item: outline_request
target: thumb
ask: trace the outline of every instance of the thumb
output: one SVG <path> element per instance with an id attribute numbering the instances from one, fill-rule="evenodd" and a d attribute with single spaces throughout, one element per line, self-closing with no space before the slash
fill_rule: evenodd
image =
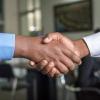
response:
<path id="1" fill-rule="evenodd" d="M 52 41 L 52 37 L 46 36 L 43 41 L 43 43 L 50 43 Z"/>
<path id="2" fill-rule="evenodd" d="M 46 35 L 43 41 L 43 43 L 49 43 L 54 40 L 57 40 L 59 35 L 54 33 L 50 33 Z"/>

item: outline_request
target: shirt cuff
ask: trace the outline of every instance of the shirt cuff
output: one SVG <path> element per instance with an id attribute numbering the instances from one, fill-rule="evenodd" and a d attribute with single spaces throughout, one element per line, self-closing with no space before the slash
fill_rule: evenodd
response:
<path id="1" fill-rule="evenodd" d="M 89 36 L 87 36 L 83 38 L 87 45 L 90 52 L 90 55 L 96 57 L 100 55 L 100 32 L 97 33 Z"/>
<path id="2" fill-rule="evenodd" d="M 0 33 L 0 60 L 9 60 L 13 58 L 15 49 L 15 34 L 5 33 Z"/>

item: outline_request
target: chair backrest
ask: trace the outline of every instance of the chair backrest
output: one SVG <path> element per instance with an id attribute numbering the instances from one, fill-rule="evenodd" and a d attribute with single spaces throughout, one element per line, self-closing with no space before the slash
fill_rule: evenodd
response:
<path id="1" fill-rule="evenodd" d="M 0 77 L 3 78 L 8 78 L 9 79 L 14 77 L 11 65 L 10 64 L 2 63 L 0 65 Z"/>

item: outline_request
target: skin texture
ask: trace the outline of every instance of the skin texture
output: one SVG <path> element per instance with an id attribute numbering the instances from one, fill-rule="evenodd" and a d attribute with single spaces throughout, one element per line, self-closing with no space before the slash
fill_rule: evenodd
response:
<path id="1" fill-rule="evenodd" d="M 84 40 L 82 39 L 78 40 L 73 41 L 74 44 L 77 48 L 80 53 L 80 57 L 82 58 L 90 54 L 89 50 Z"/>
<path id="2" fill-rule="evenodd" d="M 47 43 L 46 44 L 51 42 L 52 41 L 57 41 L 65 45 L 65 49 L 69 51 L 69 52 L 73 52 L 71 53 L 74 54 L 73 53 L 77 55 L 77 57 L 73 59 L 73 55 L 70 56 L 69 59 L 74 63 L 74 66 L 69 65 L 69 67 L 68 67 L 71 71 L 77 67 L 75 65 L 77 65 L 81 64 L 81 60 L 79 63 L 77 59 L 78 59 L 82 58 L 88 55 L 89 53 L 89 51 L 85 43 L 82 39 L 74 41 L 73 41 L 67 37 L 64 36 L 59 33 L 51 33 L 49 34 L 43 39 L 43 43 Z M 40 62 L 40 64 L 42 68 L 42 72 L 49 75 L 53 77 L 54 76 L 61 74 L 62 74 L 62 72 L 56 73 L 56 69 L 54 62 L 48 62 L 45 60 L 44 60 Z M 31 66 L 32 64 L 31 63 L 33 62 L 30 62 Z M 55 71 L 51 71 L 54 70 L 55 70 Z"/>
<path id="3" fill-rule="evenodd" d="M 15 50 L 14 57 L 21 57 L 26 58 L 32 61 L 34 61 L 32 62 L 41 66 L 36 69 L 43 71 L 42 72 L 42 73 L 50 75 L 52 77 L 55 75 L 53 74 L 59 75 L 61 73 L 65 74 L 66 73 L 72 70 L 73 70 L 75 65 L 80 63 L 81 61 L 79 57 L 80 56 L 68 49 L 69 47 L 68 48 L 69 44 L 71 48 L 74 48 L 75 49 L 70 40 L 65 41 L 68 42 L 68 45 L 65 44 L 62 37 L 62 39 L 57 38 L 57 40 L 52 40 L 48 43 L 43 44 L 43 37 L 34 37 L 22 36 L 18 36 L 17 34 L 16 38 L 15 47 L 16 45 Z"/>
<path id="4" fill-rule="evenodd" d="M 73 41 L 67 37 L 63 36 L 59 33 L 50 33 L 50 35 L 49 33 L 45 39 L 44 38 L 44 43 L 49 43 L 54 40 L 59 41 L 59 40 L 63 40 L 63 44 L 64 42 L 68 47 L 68 49 L 77 54 L 77 56 L 78 54 L 80 58 L 82 58 L 88 55 L 89 55 L 89 50 L 84 40 L 82 39 Z M 50 65 L 50 64 L 49 62 L 47 66 L 45 63 L 45 66 L 49 67 Z M 58 74 L 54 73 L 53 74 L 53 76 L 56 76 Z M 73 69 L 76 69 L 76 66 L 74 66 Z M 53 73 L 50 71 L 49 70 L 49 74 Z M 54 67 L 55 66 L 52 66 L 52 71 Z M 72 45 L 74 46 L 71 46 Z"/>

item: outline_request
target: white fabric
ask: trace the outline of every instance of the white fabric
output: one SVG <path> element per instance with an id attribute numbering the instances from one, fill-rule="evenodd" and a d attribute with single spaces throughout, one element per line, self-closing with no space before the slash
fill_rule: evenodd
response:
<path id="1" fill-rule="evenodd" d="M 100 32 L 97 33 L 89 36 L 87 36 L 83 38 L 87 45 L 89 49 L 91 56 L 98 57 L 100 57 Z"/>

